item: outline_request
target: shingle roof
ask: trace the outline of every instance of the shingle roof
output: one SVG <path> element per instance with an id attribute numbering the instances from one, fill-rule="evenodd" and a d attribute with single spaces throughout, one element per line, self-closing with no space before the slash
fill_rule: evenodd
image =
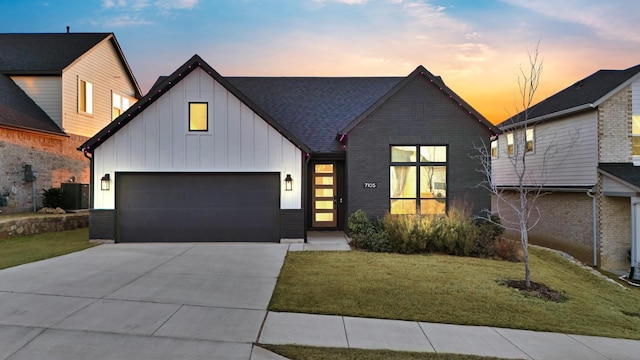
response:
<path id="1" fill-rule="evenodd" d="M 111 33 L 16 33 L 12 34 L 0 34 L 0 72 L 11 75 L 40 74 L 61 74 L 63 69 L 104 39 L 112 35 Z"/>
<path id="2" fill-rule="evenodd" d="M 0 125 L 51 133 L 61 135 L 65 135 L 64 131 L 58 127 L 52 119 L 16 84 L 6 75 L 0 74 Z"/>
<path id="3" fill-rule="evenodd" d="M 594 108 L 607 99 L 640 75 L 640 65 L 635 66 L 624 70 L 600 70 L 542 101 L 529 109 L 528 121 L 539 121 L 589 109 Z M 525 121 L 525 116 L 521 113 L 499 124 L 500 128 L 506 125 L 516 124 Z"/>
<path id="4" fill-rule="evenodd" d="M 640 167 L 636 166 L 632 163 L 600 163 L 598 166 L 599 170 L 603 171 L 618 178 L 619 179 L 640 189 Z"/>
<path id="5" fill-rule="evenodd" d="M 308 146 L 316 153 L 330 153 L 342 150 L 340 143 L 335 140 L 337 134 L 403 79 L 404 77 L 233 77 L 226 77 L 230 82 Z"/>

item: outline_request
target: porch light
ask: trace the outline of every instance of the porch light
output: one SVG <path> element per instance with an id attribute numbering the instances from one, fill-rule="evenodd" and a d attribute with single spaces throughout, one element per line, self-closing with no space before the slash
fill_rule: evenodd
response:
<path id="1" fill-rule="evenodd" d="M 287 174 L 284 181 L 285 183 L 285 191 L 292 191 L 292 184 L 293 180 L 291 176 L 291 174 Z"/>
<path id="2" fill-rule="evenodd" d="M 102 191 L 106 191 L 110 190 L 110 174 L 106 173 L 101 179 L 101 189 Z"/>

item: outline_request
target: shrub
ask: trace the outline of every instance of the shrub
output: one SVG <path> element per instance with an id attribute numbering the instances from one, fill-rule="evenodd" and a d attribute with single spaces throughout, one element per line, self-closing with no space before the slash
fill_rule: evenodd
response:
<path id="1" fill-rule="evenodd" d="M 520 262 L 524 260 L 524 255 L 521 244 L 519 241 L 509 239 L 502 237 L 498 237 L 495 244 L 495 256 L 500 259 L 513 262 Z"/>
<path id="2" fill-rule="evenodd" d="M 478 229 L 478 233 L 475 240 L 474 247 L 471 252 L 471 256 L 492 258 L 496 256 L 496 242 L 499 236 L 504 233 L 504 229 L 500 224 L 500 219 L 498 215 L 492 214 L 490 217 L 491 221 L 484 219 L 479 219 L 475 222 Z"/>
<path id="3" fill-rule="evenodd" d="M 369 230 L 372 226 L 371 222 L 364 211 L 359 209 L 349 216 L 348 221 L 348 226 L 350 234 L 351 235 L 363 234 Z"/>
<path id="4" fill-rule="evenodd" d="M 43 189 L 43 206 L 51 208 L 64 207 L 64 192 L 62 188 L 51 188 L 49 189 Z"/>
<path id="5" fill-rule="evenodd" d="M 447 215 L 441 217 L 438 223 L 438 233 L 437 240 L 433 244 L 432 251 L 439 252 L 451 255 L 464 256 L 468 256 L 472 253 L 478 233 L 478 229 L 471 217 L 471 213 L 469 207 L 463 203 L 454 203 Z"/>
<path id="6" fill-rule="evenodd" d="M 364 211 L 359 209 L 350 216 L 348 220 L 348 226 L 351 237 L 351 244 L 356 248 L 374 252 L 391 252 L 392 250 L 389 244 L 387 234 L 379 221 L 375 224 L 371 222 Z"/>

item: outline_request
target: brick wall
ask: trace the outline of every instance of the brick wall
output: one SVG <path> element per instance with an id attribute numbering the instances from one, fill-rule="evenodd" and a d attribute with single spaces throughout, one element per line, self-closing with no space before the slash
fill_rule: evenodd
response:
<path id="1" fill-rule="evenodd" d="M 606 270 L 617 272 L 628 272 L 630 268 L 630 264 L 628 258 L 628 252 L 631 246 L 631 208 L 630 198 L 626 197 L 611 197 L 598 194 L 599 206 L 598 227 L 600 243 L 600 255 L 601 267 Z M 599 177 L 599 188 L 601 188 L 602 182 L 602 174 Z"/>
<path id="2" fill-rule="evenodd" d="M 35 182 L 37 208 L 42 206 L 41 196 L 42 190 L 52 187 L 60 187 L 61 182 L 67 182 L 70 177 L 75 176 L 76 182 L 89 183 L 90 175 L 89 160 L 80 152 L 75 149 L 88 138 L 75 135 L 65 137 L 26 132 L 10 129 L 0 128 L 0 195 L 8 194 L 8 206 L 0 207 L 0 211 L 4 214 L 32 211 L 33 207 L 32 184 L 24 182 L 24 164 L 31 164 L 33 170 L 39 174 Z"/>
<path id="3" fill-rule="evenodd" d="M 566 252 L 588 264 L 592 264 L 593 240 L 593 200 L 584 192 L 557 192 L 539 197 L 536 203 L 541 213 L 541 218 L 537 225 L 529 232 L 530 243 L 549 247 Z M 516 215 L 503 204 L 500 207 L 503 224 L 513 226 L 509 224 L 517 221 Z M 519 239 L 519 234 L 514 229 L 505 233 L 507 237 Z M 517 202 L 517 192 L 511 192 L 506 198 L 511 202 Z M 492 195 L 492 208 L 495 213 L 498 209 L 497 198 Z"/>
<path id="4" fill-rule="evenodd" d="M 628 86 L 603 103 L 598 108 L 598 146 L 599 162 L 632 162 L 632 95 L 631 86 Z"/>
<path id="5" fill-rule="evenodd" d="M 450 207 L 455 199 L 468 203 L 476 214 L 490 207 L 490 194 L 476 186 L 486 179 L 477 170 L 481 165 L 469 156 L 477 154 L 474 145 L 480 144 L 482 139 L 488 144 L 490 135 L 488 130 L 425 78 L 418 76 L 408 83 L 349 133 L 347 147 L 348 206 L 347 213 L 351 214 L 361 208 L 371 217 L 383 217 L 390 207 L 390 145 L 448 145 L 447 182 L 447 200 Z M 377 184 L 375 188 L 363 187 L 365 182 Z"/>

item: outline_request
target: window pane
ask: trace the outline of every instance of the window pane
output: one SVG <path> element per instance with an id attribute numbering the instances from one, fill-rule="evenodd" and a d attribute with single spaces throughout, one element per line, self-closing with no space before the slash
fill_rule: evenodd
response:
<path id="1" fill-rule="evenodd" d="M 528 129 L 527 129 L 525 134 L 526 144 L 526 152 L 532 152 L 534 149 L 534 129 L 530 128 Z"/>
<path id="2" fill-rule="evenodd" d="M 420 146 L 420 158 L 421 162 L 446 162 L 447 152 L 446 154 L 447 148 L 446 146 Z"/>
<path id="3" fill-rule="evenodd" d="M 333 213 L 316 213 L 315 216 L 315 220 L 318 221 L 333 221 Z"/>
<path id="4" fill-rule="evenodd" d="M 412 166 L 390 166 L 390 198 L 416 198 L 416 189 L 417 185 L 416 180 L 416 168 Z"/>
<path id="5" fill-rule="evenodd" d="M 332 197 L 334 196 L 332 188 L 322 188 L 320 189 L 315 189 L 315 196 L 318 197 Z"/>
<path id="6" fill-rule="evenodd" d="M 207 103 L 189 103 L 189 131 L 208 131 L 207 110 Z"/>
<path id="7" fill-rule="evenodd" d="M 446 166 L 423 166 L 419 169 L 421 170 L 420 181 L 420 198 L 441 198 L 446 197 Z"/>
<path id="8" fill-rule="evenodd" d="M 640 155 L 640 136 L 633 136 L 632 139 L 633 155 Z"/>
<path id="9" fill-rule="evenodd" d="M 391 200 L 390 213 L 393 214 L 416 214 L 416 200 Z"/>
<path id="10" fill-rule="evenodd" d="M 130 107 L 130 103 L 129 98 L 123 97 L 122 100 L 122 105 L 121 109 L 124 111 L 125 111 Z"/>
<path id="11" fill-rule="evenodd" d="M 86 89 L 85 100 L 85 107 L 86 105 L 85 111 L 86 113 L 91 114 L 93 113 L 93 96 L 92 83 L 88 82 L 85 82 Z"/>
<path id="12" fill-rule="evenodd" d="M 491 140 L 491 155 L 493 158 L 497 158 L 498 156 L 498 142 L 497 140 L 493 140 L 492 142 Z"/>
<path id="13" fill-rule="evenodd" d="M 315 184 L 318 185 L 333 185 L 333 176 L 315 176 Z"/>
<path id="14" fill-rule="evenodd" d="M 328 209 L 330 210 L 334 208 L 333 205 L 334 205 L 332 200 L 330 201 L 315 201 L 315 209 Z"/>
<path id="15" fill-rule="evenodd" d="M 118 117 L 121 113 L 120 114 L 120 109 L 114 107 L 112 113 L 112 120 Z"/>
<path id="16" fill-rule="evenodd" d="M 315 173 L 333 174 L 333 164 L 316 164 L 315 167 Z"/>
<path id="17" fill-rule="evenodd" d="M 391 162 L 416 162 L 416 154 L 417 146 L 391 146 Z"/>
<path id="18" fill-rule="evenodd" d="M 432 199 L 426 200 L 422 199 L 420 202 L 421 210 L 421 214 L 426 215 L 440 215 L 446 213 L 446 199 Z"/>

